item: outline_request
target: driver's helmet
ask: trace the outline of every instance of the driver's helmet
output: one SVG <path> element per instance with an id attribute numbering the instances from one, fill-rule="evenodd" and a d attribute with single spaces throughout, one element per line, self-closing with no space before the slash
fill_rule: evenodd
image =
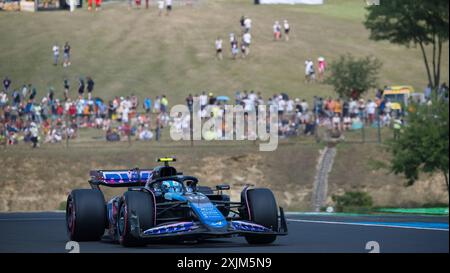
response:
<path id="1" fill-rule="evenodd" d="M 167 180 L 162 183 L 162 189 L 164 193 L 181 193 L 183 192 L 183 188 L 181 183 L 176 181 L 171 180 Z"/>

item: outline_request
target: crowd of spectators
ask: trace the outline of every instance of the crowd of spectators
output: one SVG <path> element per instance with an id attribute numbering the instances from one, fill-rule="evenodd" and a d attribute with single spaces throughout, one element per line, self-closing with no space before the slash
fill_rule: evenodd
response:
<path id="1" fill-rule="evenodd" d="M 42 99 L 38 99 L 36 88 L 30 84 L 22 86 L 20 90 L 11 88 L 11 81 L 7 76 L 3 82 L 3 88 L 0 92 L 0 143 L 11 145 L 16 144 L 20 141 L 31 142 L 35 148 L 39 144 L 34 142 L 36 136 L 37 142 L 50 143 L 57 143 L 67 139 L 73 139 L 77 137 L 80 128 L 93 128 L 103 130 L 108 141 L 126 140 L 130 137 L 143 140 L 160 139 L 160 130 L 168 125 L 168 100 L 165 95 L 157 96 L 153 102 L 150 98 L 145 98 L 141 106 L 136 95 L 117 97 L 108 101 L 101 98 L 92 96 L 92 91 L 86 96 L 81 91 L 75 99 L 70 98 L 66 91 L 63 98 L 57 98 L 53 89 L 49 89 L 47 94 Z M 152 124 L 152 116 L 155 120 Z M 157 125 L 161 129 L 156 129 Z"/>
<path id="2" fill-rule="evenodd" d="M 142 101 L 135 95 L 116 97 L 108 101 L 92 95 L 93 79 L 88 76 L 88 92 L 86 96 L 82 90 L 81 77 L 78 95 L 74 100 L 68 96 L 68 82 L 64 82 L 65 89 L 63 98 L 57 98 L 52 87 L 42 99 L 38 99 L 36 88 L 29 84 L 17 89 L 12 88 L 12 80 L 5 76 L 0 94 L 0 143 L 12 145 L 22 141 L 32 143 L 34 148 L 40 143 L 58 143 L 64 140 L 77 138 L 80 127 L 103 130 L 107 141 L 134 140 L 160 140 L 162 129 L 171 125 L 178 131 L 186 133 L 190 131 L 190 117 L 169 117 L 169 101 L 165 94 L 154 98 L 146 97 Z M 224 113 L 224 105 L 242 105 L 245 117 L 252 113 L 258 114 L 258 105 L 266 105 L 268 110 L 278 113 L 279 124 L 279 136 L 283 138 L 304 135 L 314 135 L 318 126 L 342 131 L 351 130 L 358 130 L 365 126 L 379 127 L 392 127 L 403 120 L 403 112 L 393 109 L 391 101 L 383 96 L 383 91 L 379 90 L 372 99 L 351 99 L 314 97 L 311 103 L 305 99 L 291 97 L 284 93 L 275 94 L 267 98 L 252 90 L 235 93 L 234 102 L 227 96 L 216 96 L 212 93 L 203 92 L 186 97 L 186 105 L 190 110 L 199 109 L 195 114 L 203 121 L 211 117 L 222 117 Z M 231 124 L 224 124 L 215 135 L 223 136 L 234 128 Z M 448 96 L 448 88 L 444 83 L 438 91 L 438 96 Z M 249 130 L 253 127 L 246 124 L 247 129 L 244 133 L 246 138 L 257 134 Z M 423 94 L 429 95 L 428 87 Z M 197 108 L 194 108 L 194 103 L 198 103 Z"/>

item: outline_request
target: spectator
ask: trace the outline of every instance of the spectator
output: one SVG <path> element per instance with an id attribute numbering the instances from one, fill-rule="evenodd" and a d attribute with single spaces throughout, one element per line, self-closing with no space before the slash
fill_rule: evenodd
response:
<path id="1" fill-rule="evenodd" d="M 219 37 L 218 36 L 215 42 L 216 54 L 216 58 L 220 60 L 224 59 L 223 58 L 222 53 L 222 46 L 223 42 L 221 38 Z"/>
<path id="2" fill-rule="evenodd" d="M 87 90 L 90 97 L 92 93 L 94 88 L 95 83 L 91 77 L 89 75 L 87 78 Z"/>
<path id="3" fill-rule="evenodd" d="M 159 0 L 158 3 L 158 15 L 161 16 L 162 16 L 164 9 L 164 0 Z"/>
<path id="4" fill-rule="evenodd" d="M 201 110 L 204 110 L 205 109 L 207 104 L 208 104 L 208 95 L 207 97 L 206 92 L 203 91 L 201 95 L 199 97 L 200 104 Z"/>
<path id="5" fill-rule="evenodd" d="M 315 75 L 314 64 L 312 60 L 310 59 L 309 59 L 305 61 L 305 83 L 309 83 L 314 81 L 315 79 Z"/>
<path id="6" fill-rule="evenodd" d="M 243 25 L 244 23 L 244 33 L 250 32 L 251 30 L 252 24 L 252 20 L 248 17 L 247 16 L 244 20 Z"/>
<path id="7" fill-rule="evenodd" d="M 172 0 L 165 0 L 166 8 L 167 12 L 166 15 L 169 16 L 172 10 Z"/>
<path id="8" fill-rule="evenodd" d="M 30 133 L 31 137 L 30 139 L 33 145 L 31 146 L 34 148 L 36 148 L 38 144 L 38 130 L 37 125 L 33 122 L 32 121 L 30 128 Z"/>
<path id="9" fill-rule="evenodd" d="M 83 78 L 81 76 L 79 79 L 79 86 L 78 90 L 79 96 L 83 96 L 85 89 L 85 83 Z"/>
<path id="10" fill-rule="evenodd" d="M 148 141 L 152 139 L 153 137 L 153 133 L 149 130 L 148 125 L 149 124 L 145 124 L 143 129 L 142 130 L 139 134 L 139 140 Z"/>
<path id="11" fill-rule="evenodd" d="M 69 82 L 67 78 L 65 78 L 64 81 L 64 96 L 65 100 L 67 100 L 69 96 L 70 83 Z"/>
<path id="12" fill-rule="evenodd" d="M 243 44 L 245 48 L 245 52 L 243 53 L 244 57 L 247 57 L 249 55 L 250 51 L 251 40 L 252 38 L 251 34 L 248 32 L 246 32 L 243 36 L 242 41 L 243 39 Z"/>
<path id="13" fill-rule="evenodd" d="M 76 8 L 77 2 L 77 0 L 69 0 L 69 6 L 70 12 L 74 12 Z"/>
<path id="14" fill-rule="evenodd" d="M 147 114 L 151 113 L 152 100 L 151 99 L 147 97 L 147 98 L 144 99 L 144 101 L 143 106 L 146 113 Z"/>
<path id="15" fill-rule="evenodd" d="M 59 46 L 55 43 L 53 47 L 52 46 L 53 56 L 53 65 L 56 66 L 58 65 L 59 55 Z"/>
<path id="16" fill-rule="evenodd" d="M 71 64 L 70 59 L 70 55 L 71 47 L 67 41 L 64 46 L 63 53 L 63 66 L 66 67 L 70 66 Z"/>
<path id="17" fill-rule="evenodd" d="M 318 80 L 321 82 L 323 82 L 325 70 L 326 70 L 326 62 L 324 57 L 319 57 L 318 60 Z"/>
<path id="18" fill-rule="evenodd" d="M 240 19 L 240 25 L 243 33 L 244 31 L 245 33 L 245 20 L 246 18 L 243 14 Z"/>
<path id="19" fill-rule="evenodd" d="M 428 84 L 424 91 L 424 96 L 426 101 L 427 99 L 427 101 L 431 99 L 432 92 L 432 88 L 430 84 Z"/>
<path id="20" fill-rule="evenodd" d="M 117 132 L 117 131 L 110 128 L 109 128 L 106 133 L 106 140 L 112 142 L 120 141 L 120 136 Z"/>
<path id="21" fill-rule="evenodd" d="M 239 52 L 238 42 L 237 39 L 235 39 L 231 41 L 231 50 L 232 58 L 235 59 L 236 59 L 237 56 Z"/>
<path id="22" fill-rule="evenodd" d="M 332 123 L 333 127 L 332 128 L 336 130 L 341 131 L 341 120 L 338 114 L 336 113 L 335 113 L 332 119 Z"/>
<path id="23" fill-rule="evenodd" d="M 283 23 L 284 28 L 285 38 L 286 41 L 289 41 L 290 26 L 288 22 L 288 20 L 284 20 L 284 25 Z"/>
<path id="24" fill-rule="evenodd" d="M 344 116 L 343 121 L 343 130 L 347 131 L 351 129 L 352 125 L 352 120 L 350 116 Z"/>
<path id="25" fill-rule="evenodd" d="M 194 102 L 192 94 L 189 94 L 187 98 L 186 99 L 186 104 L 190 112 L 194 111 L 193 110 L 193 104 Z"/>
<path id="26" fill-rule="evenodd" d="M 4 77 L 6 78 L 3 81 L 3 87 L 5 92 L 7 93 L 9 91 L 9 87 L 10 87 L 12 82 L 11 81 L 8 77 Z"/>
<path id="27" fill-rule="evenodd" d="M 343 104 L 342 106 L 341 101 L 342 100 L 338 99 L 334 102 L 334 114 L 335 114 L 340 118 L 344 115 L 342 115 L 343 113 Z"/>
<path id="28" fill-rule="evenodd" d="M 281 26 L 278 21 L 275 21 L 274 26 L 273 24 L 273 28 L 274 40 L 277 41 L 281 39 Z"/>
<path id="29" fill-rule="evenodd" d="M 448 100 L 449 96 L 449 89 L 446 83 L 444 81 L 440 87 L 438 91 L 439 94 L 438 95 L 439 98 L 442 99 Z"/>
<path id="30" fill-rule="evenodd" d="M 375 120 L 377 105 L 375 102 L 369 99 L 367 106 L 367 110 L 368 122 L 371 126 Z"/>
<path id="31" fill-rule="evenodd" d="M 160 96 L 157 96 L 154 102 L 154 113 L 159 113 L 161 109 L 161 101 Z"/>
<path id="32" fill-rule="evenodd" d="M 161 102 L 161 111 L 162 113 L 166 113 L 168 110 L 168 100 L 166 96 L 164 95 L 162 95 Z"/>
<path id="33" fill-rule="evenodd" d="M 95 11 L 99 11 L 101 7 L 101 0 L 95 0 Z M 91 11 L 93 6 L 93 0 L 88 0 L 88 10 Z"/>

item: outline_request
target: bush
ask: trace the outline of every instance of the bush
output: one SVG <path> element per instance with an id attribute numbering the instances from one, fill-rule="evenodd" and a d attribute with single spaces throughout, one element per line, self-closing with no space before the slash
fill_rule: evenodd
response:
<path id="1" fill-rule="evenodd" d="M 354 97 L 355 98 L 359 97 L 371 88 L 377 87 L 378 73 L 382 65 L 381 61 L 371 56 L 366 56 L 368 57 L 358 59 L 349 54 L 347 55 L 343 55 L 337 60 L 330 65 L 331 75 L 327 78 L 326 83 L 332 85 L 339 96 L 346 98 Z"/>
<path id="2" fill-rule="evenodd" d="M 332 199 L 335 204 L 336 211 L 341 212 L 353 212 L 370 211 L 373 205 L 373 199 L 368 193 L 364 192 L 355 191 L 351 191 L 339 196 L 333 194 Z"/>

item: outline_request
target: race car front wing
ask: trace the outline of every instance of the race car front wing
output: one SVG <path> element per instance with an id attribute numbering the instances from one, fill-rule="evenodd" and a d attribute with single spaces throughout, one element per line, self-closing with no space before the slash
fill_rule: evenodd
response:
<path id="1" fill-rule="evenodd" d="M 219 229 L 210 228 L 199 222 L 189 221 L 166 224 L 161 225 L 145 230 L 140 230 L 139 218 L 134 211 L 132 211 L 130 221 L 131 233 L 135 238 L 145 240 L 155 240 L 167 238 L 188 238 L 192 239 L 199 238 L 206 238 L 240 236 L 253 234 L 254 235 L 269 235 L 284 236 L 288 234 L 287 222 L 286 221 L 283 209 L 280 206 L 279 226 L 278 230 L 274 231 L 261 225 L 249 221 L 237 220 L 230 220 L 225 228 Z"/>

